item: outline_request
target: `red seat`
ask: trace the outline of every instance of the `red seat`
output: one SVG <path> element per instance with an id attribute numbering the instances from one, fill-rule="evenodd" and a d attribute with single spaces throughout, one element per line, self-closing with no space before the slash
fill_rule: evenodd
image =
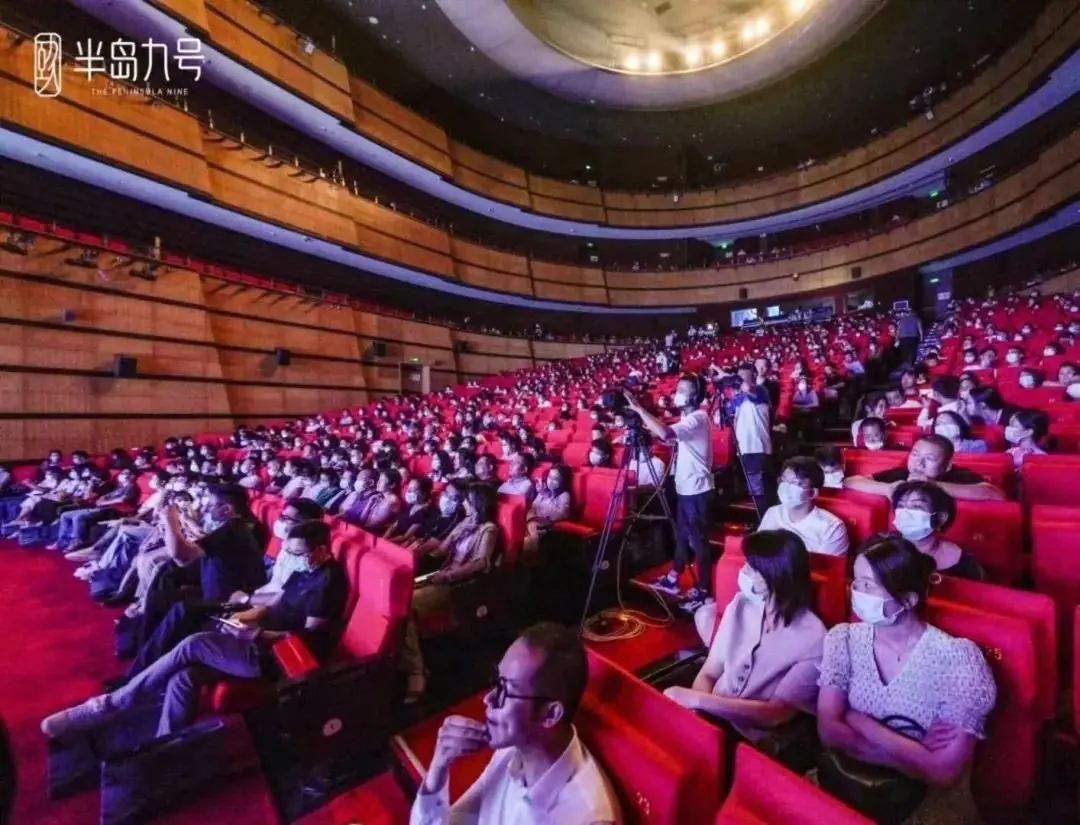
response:
<path id="1" fill-rule="evenodd" d="M 1049 454 L 1026 456 L 1021 468 L 1021 486 L 1025 507 L 1032 508 L 1036 505 L 1051 505 L 1070 506 L 1076 503 L 1074 482 L 1080 477 L 1080 455 Z"/>
<path id="2" fill-rule="evenodd" d="M 521 550 L 525 536 L 527 510 L 524 497 L 500 494 L 498 500 L 496 519 L 500 530 L 503 546 L 503 561 L 507 564 L 512 564 L 516 562 L 518 552 Z"/>
<path id="3" fill-rule="evenodd" d="M 956 500 L 957 512 L 956 519 L 943 536 L 947 539 L 954 542 L 977 559 L 986 569 L 990 581 L 1003 585 L 1010 585 L 1016 581 L 1021 571 L 1024 542 L 1022 512 L 1020 504 L 1016 502 Z"/>
<path id="4" fill-rule="evenodd" d="M 1080 735 L 1080 650 L 1073 650 L 1072 688 L 1073 720 L 1075 734 Z M 1074 645 L 1080 646 L 1080 605 L 1074 610 L 1073 621 L 1073 641 Z"/>
<path id="5" fill-rule="evenodd" d="M 562 450 L 561 457 L 561 462 L 576 470 L 587 467 L 588 465 L 588 454 L 591 448 L 591 442 L 585 441 L 567 443 Z"/>
<path id="6" fill-rule="evenodd" d="M 983 819 L 991 825 L 1003 825 L 1022 822 L 1031 800 L 1037 771 L 1037 736 L 1042 723 L 1039 712 L 1038 667 L 1036 660 L 1037 647 L 1032 627 L 1021 620 L 960 605 L 931 596 L 928 602 L 926 620 L 953 636 L 970 639 L 982 649 L 993 673 L 997 687 L 997 702 L 987 724 L 988 739 L 977 744 L 971 781 L 973 794 Z"/>
<path id="7" fill-rule="evenodd" d="M 839 490 L 821 494 L 816 501 L 817 505 L 843 520 L 846 526 L 852 551 L 870 536 L 889 529 L 890 517 L 889 501 L 883 497 L 851 490 Z"/>
<path id="8" fill-rule="evenodd" d="M 872 825 L 870 821 L 806 780 L 775 762 L 748 744 L 742 743 L 735 750 L 734 781 L 729 794 L 715 820 L 715 825 L 855 825 Z"/>
<path id="9" fill-rule="evenodd" d="M 1073 652 L 1073 611 L 1080 603 L 1080 508 L 1039 505 L 1031 508 L 1032 572 L 1036 590 L 1052 598 L 1057 608 L 1059 651 L 1059 659 L 1064 672 L 1068 672 Z"/>

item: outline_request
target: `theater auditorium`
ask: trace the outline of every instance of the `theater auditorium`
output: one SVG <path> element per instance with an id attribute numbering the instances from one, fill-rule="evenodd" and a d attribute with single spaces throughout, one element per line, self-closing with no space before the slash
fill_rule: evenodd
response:
<path id="1" fill-rule="evenodd" d="M 0 825 L 871 825 L 1065 825 L 1080 816 L 1080 0 L 6 0 L 0 4 L 0 791 Z"/>

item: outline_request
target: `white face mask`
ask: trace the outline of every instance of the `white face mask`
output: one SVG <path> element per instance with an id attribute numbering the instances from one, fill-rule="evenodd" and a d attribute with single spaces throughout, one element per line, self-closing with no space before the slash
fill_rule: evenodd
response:
<path id="1" fill-rule="evenodd" d="M 1029 431 L 1021 427 L 1010 425 L 1005 428 L 1004 434 L 1007 441 L 1013 444 L 1018 444 L 1022 441 L 1029 435 Z"/>
<path id="2" fill-rule="evenodd" d="M 805 490 L 797 484 L 786 482 L 780 482 L 778 486 L 778 496 L 780 503 L 784 506 L 789 508 L 799 506 L 811 500 L 813 496 L 812 491 Z"/>
<path id="3" fill-rule="evenodd" d="M 903 609 L 891 616 L 886 616 L 884 610 L 886 601 L 883 597 L 857 590 L 852 590 L 852 609 L 862 622 L 879 627 L 893 626 L 903 613 Z"/>
<path id="4" fill-rule="evenodd" d="M 590 465 L 594 466 L 598 466 L 602 463 L 603 457 L 599 452 L 592 451 L 588 455 L 588 461 Z"/>
<path id="5" fill-rule="evenodd" d="M 674 395 L 673 402 L 676 407 L 681 408 L 688 405 L 689 401 L 689 396 L 681 390 Z"/>
<path id="6" fill-rule="evenodd" d="M 808 385 L 804 382 L 800 382 L 797 386 L 798 391 L 801 393 L 806 393 L 808 389 Z"/>
<path id="7" fill-rule="evenodd" d="M 1035 384 L 1035 380 L 1032 376 L 1028 375 L 1021 375 L 1018 382 L 1022 388 L 1034 388 Z"/>
<path id="8" fill-rule="evenodd" d="M 932 534 L 933 530 L 931 514 L 921 510 L 909 508 L 897 508 L 894 515 L 894 525 L 897 531 L 906 539 L 910 541 L 919 541 L 926 538 Z"/>
<path id="9" fill-rule="evenodd" d="M 768 594 L 762 593 L 758 593 L 754 591 L 754 578 L 742 568 L 739 573 L 737 582 L 740 593 L 751 603 L 757 605 L 763 604 L 766 600 Z"/>
<path id="10" fill-rule="evenodd" d="M 867 450 L 874 451 L 880 450 L 884 448 L 884 444 L 882 441 L 874 440 L 868 440 L 864 439 L 864 445 Z"/>
<path id="11" fill-rule="evenodd" d="M 953 441 L 958 440 L 960 436 L 960 429 L 953 425 L 943 425 L 935 427 L 934 433 Z"/>
<path id="12" fill-rule="evenodd" d="M 444 496 L 440 498 L 439 505 L 440 512 L 444 517 L 448 517 L 454 514 L 457 509 L 457 503 L 449 497 Z"/>
<path id="13" fill-rule="evenodd" d="M 1043 353 L 1043 357 L 1052 357 L 1056 355 L 1056 351 L 1052 348 L 1044 348 Z"/>
<path id="14" fill-rule="evenodd" d="M 968 354 L 964 356 L 964 362 L 970 364 L 975 362 L 976 358 L 975 354 Z"/>
<path id="15" fill-rule="evenodd" d="M 1013 352 L 1007 352 L 1006 359 L 1007 363 L 1014 365 L 1020 362 L 1020 354 Z"/>
<path id="16" fill-rule="evenodd" d="M 843 487 L 844 474 L 843 470 L 836 470 L 834 471 L 830 471 L 824 474 L 824 486 L 831 489 L 838 489 Z"/>
<path id="17" fill-rule="evenodd" d="M 1076 400 L 1080 398 L 1080 381 L 1075 381 L 1066 387 L 1066 393 L 1070 399 Z"/>
<path id="18" fill-rule="evenodd" d="M 418 500 L 418 496 L 416 492 L 412 490 L 407 490 L 404 497 L 405 501 L 410 505 L 415 505 Z"/>

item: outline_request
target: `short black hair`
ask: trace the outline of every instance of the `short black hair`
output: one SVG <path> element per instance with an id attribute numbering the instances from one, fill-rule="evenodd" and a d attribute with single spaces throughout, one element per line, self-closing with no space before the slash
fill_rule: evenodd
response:
<path id="1" fill-rule="evenodd" d="M 782 466 L 781 474 L 789 469 L 800 481 L 808 480 L 816 491 L 824 487 L 824 473 L 821 467 L 814 458 L 803 456 L 796 456 L 786 460 Z"/>
<path id="2" fill-rule="evenodd" d="M 532 689 L 538 695 L 548 697 L 561 703 L 565 711 L 562 724 L 569 726 L 580 705 L 588 682 L 589 667 L 585 649 L 576 630 L 551 622 L 542 622 L 525 629 L 519 637 L 531 650 L 542 654 L 543 659 L 534 676 Z"/>
<path id="3" fill-rule="evenodd" d="M 305 540 L 310 550 L 321 547 L 329 547 L 331 540 L 330 528 L 326 523 L 320 520 L 303 520 L 294 525 L 289 531 L 288 538 Z"/>
<path id="4" fill-rule="evenodd" d="M 940 376 L 934 379 L 931 386 L 932 390 L 937 394 L 949 400 L 956 400 L 959 396 L 959 378 L 950 375 L 948 376 Z"/>
<path id="5" fill-rule="evenodd" d="M 937 484 L 929 481 L 905 481 L 898 485 L 893 491 L 891 498 L 891 505 L 894 512 L 899 507 L 899 503 L 910 493 L 917 492 L 924 494 L 929 500 L 934 514 L 941 514 L 933 525 L 936 530 L 944 531 L 948 529 L 955 520 L 957 511 L 956 503 L 953 497 L 945 490 Z"/>
<path id="6" fill-rule="evenodd" d="M 390 487 L 395 489 L 399 487 L 401 483 L 401 474 L 395 469 L 391 467 L 381 471 L 380 475 L 386 477 Z"/>
<path id="7" fill-rule="evenodd" d="M 859 549 L 858 554 L 865 557 L 881 585 L 893 599 L 901 603 L 906 595 L 913 593 L 920 599 L 915 611 L 920 614 L 925 606 L 932 575 L 936 572 L 936 563 L 930 555 L 921 553 L 912 543 L 895 534 L 871 536 Z"/>
<path id="8" fill-rule="evenodd" d="M 332 485 L 336 485 L 340 482 L 340 478 L 337 472 L 328 467 L 320 468 L 319 473 L 320 476 L 326 476 Z"/>
<path id="9" fill-rule="evenodd" d="M 935 434 L 924 434 L 915 439 L 915 443 L 924 442 L 933 444 L 943 450 L 945 454 L 945 463 L 948 464 L 952 461 L 955 454 L 955 450 L 953 442 L 943 436 Z"/>
<path id="10" fill-rule="evenodd" d="M 229 504 L 237 515 L 243 517 L 252 517 L 247 492 L 244 488 L 229 484 L 211 485 L 208 490 L 209 494 L 214 498 Z"/>
<path id="11" fill-rule="evenodd" d="M 284 504 L 283 508 L 290 507 L 294 509 L 299 517 L 298 521 L 313 520 L 321 520 L 324 514 L 324 509 L 318 503 L 311 499 L 297 497 L 288 499 Z"/>
<path id="12" fill-rule="evenodd" d="M 831 445 L 826 445 L 815 450 L 814 454 L 814 458 L 818 463 L 820 467 L 829 466 L 844 467 L 843 453 L 839 446 Z"/>
<path id="13" fill-rule="evenodd" d="M 489 523 L 495 520 L 497 501 L 497 490 L 493 485 L 485 482 L 475 482 L 468 485 L 466 494 L 470 503 L 477 513 L 477 520 L 481 524 Z"/>
<path id="14" fill-rule="evenodd" d="M 804 542 L 797 534 L 788 529 L 758 531 L 750 534 L 744 539 L 743 550 L 748 564 L 764 578 L 785 626 L 790 624 L 801 611 L 811 609 L 813 602 L 813 592 L 810 573 L 810 558 Z"/>

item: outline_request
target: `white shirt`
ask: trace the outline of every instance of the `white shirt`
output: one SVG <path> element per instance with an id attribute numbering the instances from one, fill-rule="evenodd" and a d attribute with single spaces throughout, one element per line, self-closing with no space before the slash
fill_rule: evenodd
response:
<path id="1" fill-rule="evenodd" d="M 784 507 L 776 505 L 767 510 L 759 526 L 760 530 L 786 529 L 800 536 L 809 551 L 835 556 L 843 556 L 847 554 L 849 543 L 847 531 L 844 522 L 837 516 L 819 507 L 814 507 L 807 516 L 798 521 L 791 521 Z"/>
<path id="2" fill-rule="evenodd" d="M 710 422 L 705 410 L 697 409 L 685 415 L 671 427 L 678 442 L 675 457 L 674 478 L 677 495 L 690 496 L 708 492 L 714 489 L 714 482 L 712 474 L 712 440 Z"/>
<path id="3" fill-rule="evenodd" d="M 525 786 L 520 758 L 513 747 L 496 751 L 478 779 L 453 805 L 449 804 L 448 782 L 437 793 L 418 792 L 411 811 L 410 825 L 570 825 L 617 824 L 623 821 L 616 796 L 598 764 L 581 742 L 575 730 L 568 748 L 532 787 Z"/>
<path id="4" fill-rule="evenodd" d="M 735 435 L 740 451 L 744 454 L 772 454 L 770 423 L 770 405 L 764 400 L 767 395 L 766 389 L 759 386 L 754 389 L 761 397 L 742 400 L 735 409 L 734 422 Z"/>
<path id="5" fill-rule="evenodd" d="M 654 487 L 663 482 L 666 469 L 666 464 L 662 459 L 656 456 L 651 456 L 647 462 L 636 459 L 630 462 L 628 469 L 635 477 L 637 487 Z M 652 476 L 655 472 L 655 482 Z M 649 471 L 652 466 L 652 473 Z"/>

